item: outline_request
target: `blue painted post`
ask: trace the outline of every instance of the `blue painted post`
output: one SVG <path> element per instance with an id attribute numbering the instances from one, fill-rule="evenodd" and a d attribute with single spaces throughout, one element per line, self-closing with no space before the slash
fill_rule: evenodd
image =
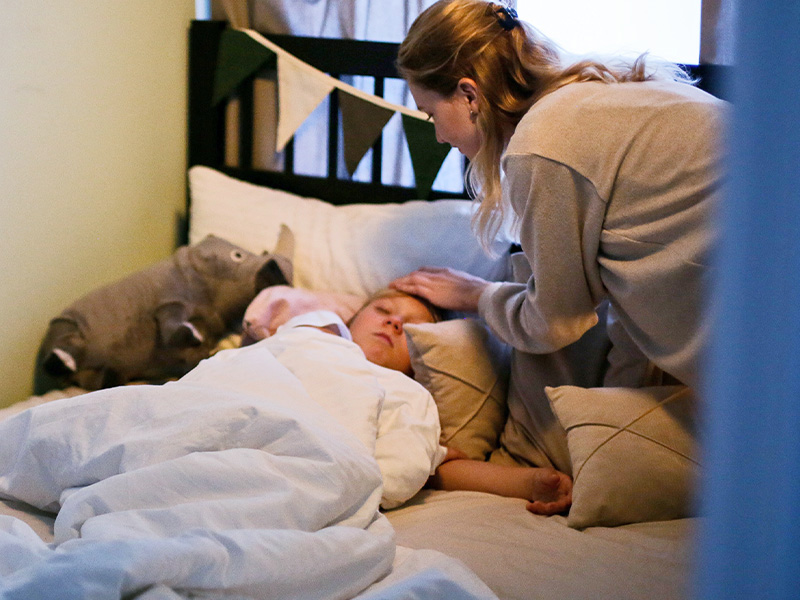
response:
<path id="1" fill-rule="evenodd" d="M 735 598 L 781 599 L 800 598 L 800 0 L 739 0 L 735 66 L 732 83 L 733 110 L 730 130 L 727 195 L 719 217 L 722 235 L 713 300 L 716 322 L 704 388 L 708 401 L 704 414 L 705 475 L 702 503 L 705 516 L 696 546 L 698 567 L 695 578 L 695 596 L 707 600 Z"/>

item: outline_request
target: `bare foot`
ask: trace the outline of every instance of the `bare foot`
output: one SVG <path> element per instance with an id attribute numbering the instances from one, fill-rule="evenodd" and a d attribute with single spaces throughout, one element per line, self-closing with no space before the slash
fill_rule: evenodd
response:
<path id="1" fill-rule="evenodd" d="M 570 507 L 572 500 L 572 481 L 570 477 L 552 468 L 527 468 L 525 474 L 529 493 L 526 498 L 530 500 L 526 507 L 532 513 L 543 515 L 554 515 L 565 511 Z"/>

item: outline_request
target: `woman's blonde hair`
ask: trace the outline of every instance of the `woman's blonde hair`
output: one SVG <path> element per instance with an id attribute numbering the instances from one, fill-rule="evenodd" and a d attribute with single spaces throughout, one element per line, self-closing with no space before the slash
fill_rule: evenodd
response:
<path id="1" fill-rule="evenodd" d="M 397 63 L 398 71 L 408 81 L 446 97 L 452 96 L 461 78 L 472 78 L 479 86 L 477 125 L 482 139 L 481 147 L 469 164 L 466 175 L 466 186 L 471 196 L 481 201 L 472 223 L 484 246 L 488 247 L 505 220 L 506 207 L 502 204 L 500 159 L 505 149 L 504 131 L 510 126 L 515 127 L 530 107 L 543 96 L 569 83 L 586 81 L 620 82 L 649 80 L 658 78 L 689 79 L 676 65 L 659 65 L 654 69 L 644 54 L 632 62 L 585 59 L 570 63 L 561 49 L 527 23 L 511 16 L 505 5 L 484 0 L 440 0 L 418 15 L 399 49 Z"/>

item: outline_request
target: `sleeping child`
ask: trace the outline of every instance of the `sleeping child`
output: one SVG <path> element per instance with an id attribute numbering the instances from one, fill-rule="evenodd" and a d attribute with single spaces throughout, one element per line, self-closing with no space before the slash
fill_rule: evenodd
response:
<path id="1" fill-rule="evenodd" d="M 394 290 L 387 289 L 377 293 L 366 302 L 345 325 L 341 318 L 330 311 L 317 311 L 294 317 L 278 328 L 275 334 L 258 344 L 281 344 L 302 338 L 305 352 L 311 338 L 318 338 L 317 343 L 325 343 L 327 336 L 309 332 L 309 328 L 339 337 L 338 344 L 352 351 L 357 347 L 373 365 L 371 371 L 388 389 L 379 421 L 376 457 L 383 471 L 382 457 L 392 453 L 382 451 L 382 446 L 390 444 L 407 449 L 407 460 L 412 462 L 415 448 L 425 447 L 431 457 L 428 485 L 440 489 L 481 491 L 528 500 L 528 510 L 538 514 L 554 514 L 565 511 L 571 504 L 571 479 L 564 474 L 549 468 L 511 467 L 468 459 L 456 448 L 444 449 L 438 445 L 439 430 L 438 415 L 432 396 L 412 379 L 411 361 L 403 328 L 404 324 L 434 322 L 440 320 L 439 310 L 422 299 Z M 385 488 L 382 507 L 390 508 L 409 498 L 408 490 L 421 488 L 423 472 L 420 468 L 414 476 L 406 475 L 408 487 L 396 486 L 384 472 Z M 394 465 L 395 470 L 401 470 L 401 465 Z M 341 409 L 334 406 L 333 413 Z M 421 464 L 427 464 L 421 456 Z"/>
<path id="2" fill-rule="evenodd" d="M 439 444 L 440 428 L 437 408 L 431 395 L 411 377 L 403 324 L 436 320 L 434 314 L 420 300 L 393 291 L 368 301 L 350 322 L 349 328 L 333 312 L 311 312 L 288 321 L 273 335 L 254 344 L 218 352 L 178 380 L 159 385 L 118 386 L 42 404 L 0 421 L 0 499 L 28 504 L 52 515 L 52 542 L 46 543 L 22 522 L 7 516 L 0 525 L 0 547 L 15 558 L 0 587 L 19 590 L 18 597 L 53 597 L 53 588 L 63 597 L 84 598 L 101 588 L 106 597 L 127 597 L 160 584 L 179 589 L 275 589 L 275 577 L 296 596 L 297 581 L 284 573 L 300 573 L 315 586 L 348 578 L 358 590 L 390 569 L 396 552 L 394 534 L 378 508 L 395 508 L 416 494 L 431 477 L 445 487 L 454 480 L 447 465 L 456 465 L 457 486 L 481 485 L 488 492 L 519 494 L 544 508 L 566 502 L 570 481 L 540 470 L 485 471 L 487 463 L 462 459 Z"/>
<path id="3" fill-rule="evenodd" d="M 298 484 L 291 494 L 304 494 L 309 511 L 312 497 L 319 510 L 347 520 L 370 519 L 371 505 L 391 509 L 405 502 L 427 484 L 440 488 L 476 490 L 527 499 L 531 511 L 549 515 L 567 509 L 571 499 L 571 479 L 551 469 L 509 468 L 464 458 L 458 449 L 441 447 L 438 409 L 430 393 L 413 379 L 403 325 L 437 320 L 436 310 L 416 298 L 394 290 L 376 294 L 346 324 L 334 312 L 318 311 L 296 316 L 278 328 L 277 333 L 252 345 L 221 351 L 205 360 L 179 380 L 161 385 L 135 385 L 110 388 L 42 404 L 0 422 L 0 498 L 21 501 L 57 514 L 56 537 L 62 539 L 85 535 L 86 510 L 103 507 L 102 523 L 158 521 L 153 526 L 164 527 L 163 519 L 148 511 L 155 505 L 191 511 L 172 527 L 202 526 L 207 515 L 217 518 L 219 504 L 227 495 L 240 507 L 245 490 L 259 500 L 247 517 L 257 524 L 271 517 L 259 507 L 263 501 L 287 511 L 299 501 L 293 496 L 282 497 L 280 490 Z M 253 469 L 254 456 L 265 468 Z M 347 497 L 359 510 L 347 508 Z"/>

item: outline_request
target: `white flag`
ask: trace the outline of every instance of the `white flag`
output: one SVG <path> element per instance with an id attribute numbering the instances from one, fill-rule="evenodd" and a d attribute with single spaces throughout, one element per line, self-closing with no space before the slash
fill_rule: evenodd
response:
<path id="1" fill-rule="evenodd" d="M 304 121 L 331 92 L 334 88 L 331 78 L 290 55 L 278 54 L 278 88 L 279 104 L 278 129 L 276 143 L 276 151 L 280 152 Z"/>

